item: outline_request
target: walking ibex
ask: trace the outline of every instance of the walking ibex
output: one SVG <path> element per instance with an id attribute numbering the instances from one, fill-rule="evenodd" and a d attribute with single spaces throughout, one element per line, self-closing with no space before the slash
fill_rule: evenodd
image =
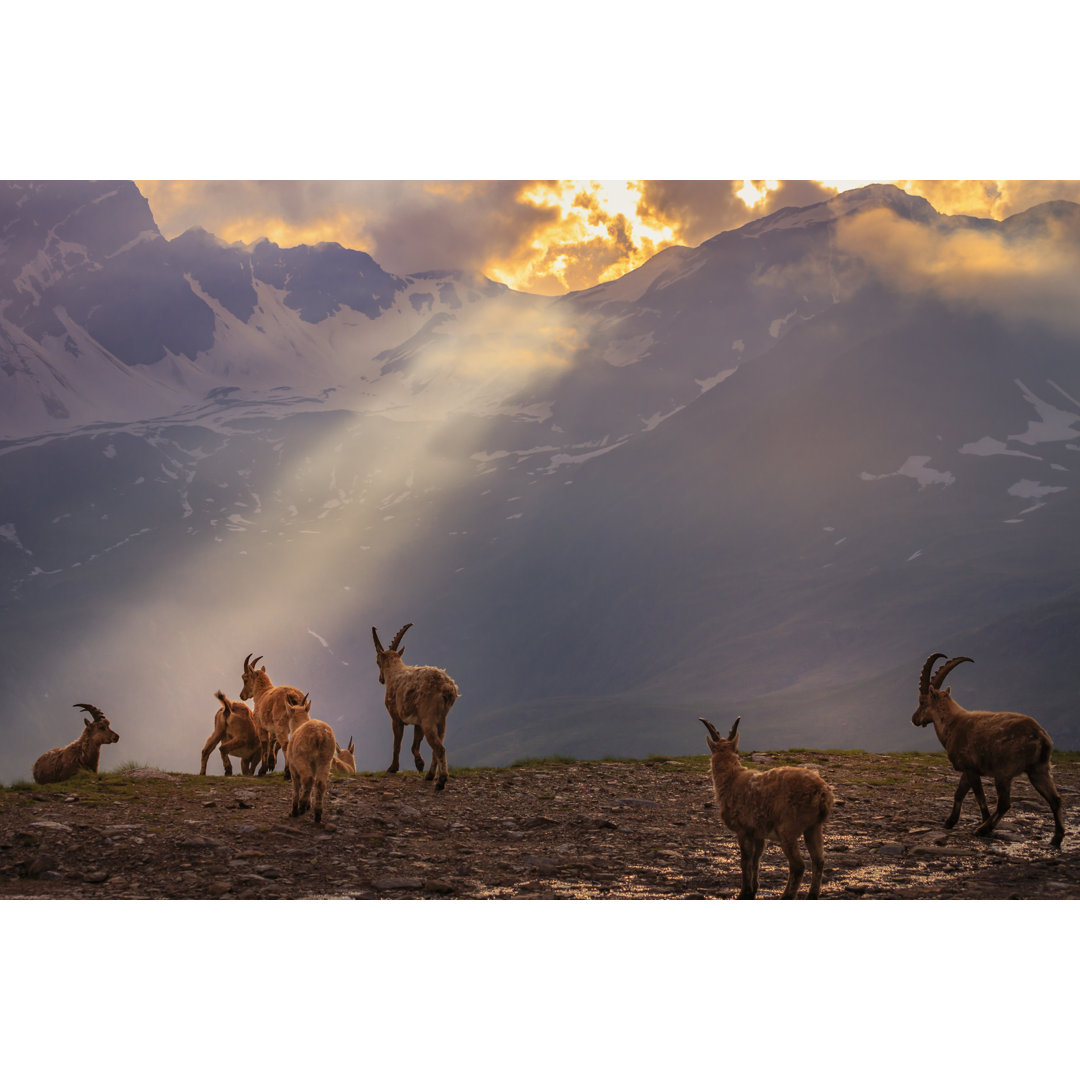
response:
<path id="1" fill-rule="evenodd" d="M 402 637 L 413 624 L 408 623 L 398 631 L 387 649 L 382 646 L 375 626 L 372 630 L 377 656 L 380 683 L 386 685 L 385 704 L 392 721 L 394 737 L 393 759 L 387 773 L 398 772 L 401 743 L 405 725 L 415 725 L 412 751 L 417 771 L 424 771 L 424 762 L 419 750 L 421 738 L 426 738 L 433 755 L 425 780 L 429 781 L 438 773 L 435 790 L 443 790 L 448 776 L 444 742 L 447 714 L 459 695 L 457 684 L 444 670 L 435 667 L 405 665 L 402 659 L 403 648 L 399 648 Z"/>
<path id="2" fill-rule="evenodd" d="M 1060 847 L 1064 834 L 1060 797 L 1052 778 L 1050 761 L 1052 742 L 1046 731 L 1030 716 L 1009 712 L 968 711 L 952 699 L 950 687 L 941 689 L 944 678 L 960 663 L 973 661 L 967 657 L 956 657 L 946 662 L 931 676 L 932 665 L 946 654 L 934 653 L 925 662 L 920 676 L 918 707 L 912 717 L 912 724 L 922 727 L 932 723 L 954 769 L 961 773 L 952 811 L 944 824 L 946 828 L 953 828 L 959 819 L 962 803 L 969 789 L 973 789 L 982 815 L 982 824 L 974 831 L 981 836 L 989 835 L 1011 805 L 1010 793 L 1012 780 L 1021 773 L 1026 773 L 1033 786 L 1048 803 L 1055 823 L 1052 846 Z M 997 801 L 993 814 L 989 811 L 981 780 L 984 775 L 993 778 L 997 793 Z"/>

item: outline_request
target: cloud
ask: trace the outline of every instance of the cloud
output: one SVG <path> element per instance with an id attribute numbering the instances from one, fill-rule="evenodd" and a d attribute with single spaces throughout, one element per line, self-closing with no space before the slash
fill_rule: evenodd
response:
<path id="1" fill-rule="evenodd" d="M 954 305 L 989 311 L 1002 318 L 1020 322 L 1035 320 L 1071 336 L 1080 333 L 1080 250 L 1076 232 L 1051 215 L 1029 229 L 1006 232 L 964 227 L 941 229 L 901 219 L 887 209 L 877 209 L 837 222 L 836 243 L 837 251 L 858 257 L 892 287 L 913 293 L 928 293 Z"/>

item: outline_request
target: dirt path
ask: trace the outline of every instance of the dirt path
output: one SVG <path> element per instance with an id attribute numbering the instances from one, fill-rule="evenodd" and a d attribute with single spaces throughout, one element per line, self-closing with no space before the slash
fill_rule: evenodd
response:
<path id="1" fill-rule="evenodd" d="M 335 778 L 323 823 L 290 818 L 291 790 L 282 778 L 201 777 L 148 770 L 80 777 L 65 784 L 0 789 L 0 898 L 228 898 L 232 899 L 353 898 L 732 898 L 739 890 L 738 848 L 713 807 L 705 757 L 669 761 L 553 763 L 453 772 L 446 790 L 437 794 L 414 773 Z M 1024 777 L 1014 784 L 1012 809 L 994 838 L 975 838 L 978 811 L 970 795 L 958 829 L 943 830 L 957 778 L 942 755 L 886 755 L 805 751 L 760 755 L 762 765 L 803 764 L 818 768 L 834 787 L 838 801 L 827 829 L 823 898 L 1080 898 L 1080 761 L 1055 765 L 1055 777 L 1065 803 L 1066 838 L 1060 852 L 1048 846 L 1053 827 L 1047 808 Z M 786 881 L 786 862 L 776 844 L 767 844 L 761 870 L 761 898 L 777 897 Z"/>

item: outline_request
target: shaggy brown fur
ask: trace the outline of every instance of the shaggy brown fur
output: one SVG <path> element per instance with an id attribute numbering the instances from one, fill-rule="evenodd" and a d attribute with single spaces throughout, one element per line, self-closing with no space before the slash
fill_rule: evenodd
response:
<path id="1" fill-rule="evenodd" d="M 252 662 L 250 653 L 244 662 L 243 683 L 240 698 L 245 701 L 251 699 L 254 705 L 253 719 L 263 745 L 262 763 L 259 770 L 260 776 L 274 769 L 276 764 L 276 745 L 281 747 L 285 761 L 285 777 L 289 779 L 289 768 L 286 750 L 288 739 L 288 714 L 285 701 L 291 696 L 298 702 L 304 695 L 296 688 L 288 685 L 274 686 L 266 672 L 265 665 L 257 670 L 254 665 L 263 657 L 258 657 Z"/>
<path id="2" fill-rule="evenodd" d="M 305 695 L 302 701 L 295 703 L 291 700 L 287 703 L 290 733 L 285 753 L 291 772 L 293 795 L 292 816 L 300 816 L 312 806 L 312 792 L 314 788 L 314 821 L 321 823 L 324 799 L 337 746 L 335 735 L 328 724 L 310 717 L 311 700 Z"/>
<path id="3" fill-rule="evenodd" d="M 220 751 L 225 776 L 232 776 L 231 755 L 240 758 L 242 775 L 253 776 L 262 756 L 262 742 L 255 727 L 251 708 L 245 702 L 229 700 L 219 689 L 214 696 L 222 703 L 215 716 L 213 732 L 202 749 L 200 775 L 205 775 L 209 757 L 215 747 L 220 743 Z"/>
<path id="4" fill-rule="evenodd" d="M 393 760 L 386 773 L 396 773 L 399 768 L 400 749 L 405 725 L 416 726 L 411 750 L 417 770 L 423 772 L 424 762 L 419 750 L 421 738 L 425 738 L 432 750 L 432 760 L 424 780 L 429 781 L 438 774 L 435 790 L 442 790 L 447 782 L 448 772 L 444 742 L 447 714 L 459 696 L 459 690 L 453 679 L 443 670 L 435 667 L 405 665 L 402 659 L 403 649 L 398 647 L 404 634 L 413 624 L 409 623 L 400 629 L 387 649 L 382 648 L 375 626 L 372 630 L 376 650 L 380 684 L 386 685 L 385 704 L 392 721 L 394 737 Z"/>
<path id="5" fill-rule="evenodd" d="M 831 788 L 815 771 L 800 767 L 780 767 L 758 772 L 745 768 L 739 760 L 737 728 L 741 718 L 737 718 L 727 738 L 723 739 L 708 721 L 700 719 L 709 732 L 707 744 L 711 754 L 711 774 L 715 796 L 723 821 L 736 835 L 740 849 L 742 884 L 739 899 L 754 899 L 758 889 L 758 869 L 766 838 L 779 842 L 789 862 L 789 876 L 782 899 L 795 899 L 805 869 L 798 847 L 799 835 L 804 837 L 811 857 L 812 879 L 807 899 L 817 899 L 820 893 L 824 862 L 823 825 L 831 810 L 834 800 Z"/>
<path id="6" fill-rule="evenodd" d="M 932 677 L 930 673 L 934 662 L 946 654 L 934 653 L 924 663 L 920 678 L 918 707 L 912 717 L 913 725 L 924 727 L 932 723 L 952 765 L 961 775 L 952 811 L 944 824 L 947 829 L 958 823 L 963 801 L 969 789 L 974 791 L 982 816 L 976 835 L 989 835 L 1011 805 L 1011 783 L 1020 773 L 1026 773 L 1034 788 L 1048 803 L 1056 826 L 1050 845 L 1060 847 L 1064 834 L 1060 797 L 1052 777 L 1050 763 L 1052 740 L 1046 731 L 1029 715 L 1006 712 L 968 711 L 952 699 L 950 687 L 940 689 L 945 678 L 957 664 L 973 661 L 966 657 L 957 657 L 942 665 Z M 997 794 L 996 808 L 990 813 L 980 778 L 985 775 L 993 778 Z"/>
<path id="7" fill-rule="evenodd" d="M 82 768 L 97 773 L 101 745 L 118 742 L 120 736 L 111 729 L 109 721 L 99 709 L 92 705 L 77 704 L 73 707 L 89 712 L 93 720 L 84 718 L 84 730 L 76 740 L 64 747 L 48 750 L 38 758 L 33 767 L 33 777 L 38 784 L 55 783 L 69 779 Z"/>

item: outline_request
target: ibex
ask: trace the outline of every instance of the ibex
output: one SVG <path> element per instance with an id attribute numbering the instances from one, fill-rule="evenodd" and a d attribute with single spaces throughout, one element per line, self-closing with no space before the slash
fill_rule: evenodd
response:
<path id="1" fill-rule="evenodd" d="M 398 772 L 400 749 L 405 725 L 416 725 L 411 751 L 417 770 L 423 772 L 424 762 L 419 750 L 421 738 L 425 738 L 432 750 L 432 760 L 424 780 L 429 781 L 438 774 L 435 790 L 439 791 L 445 787 L 448 775 L 444 742 L 447 714 L 460 694 L 456 682 L 443 670 L 435 667 L 405 665 L 402 659 L 403 648 L 399 649 L 402 637 L 413 624 L 409 622 L 398 631 L 388 649 L 382 647 L 376 628 L 372 628 L 379 672 L 379 683 L 386 685 L 385 704 L 392 721 L 394 739 L 393 760 L 386 773 Z"/>
<path id="2" fill-rule="evenodd" d="M 356 769 L 354 751 L 354 742 L 351 736 L 347 748 L 343 749 L 337 745 L 333 765 L 334 769 L 351 774 L 356 774 Z"/>
<path id="3" fill-rule="evenodd" d="M 253 776 L 262 756 L 262 741 L 255 727 L 251 708 L 245 702 L 230 700 L 219 689 L 214 696 L 222 703 L 214 718 L 214 730 L 202 749 L 200 775 L 205 775 L 209 757 L 215 747 L 220 743 L 220 752 L 225 776 L 232 776 L 231 755 L 240 758 L 242 776 Z"/>
<path id="4" fill-rule="evenodd" d="M 243 685 L 240 695 L 241 700 L 252 700 L 255 726 L 263 743 L 263 760 L 259 770 L 260 777 L 275 766 L 275 739 L 284 752 L 288 739 L 288 717 L 284 700 L 291 694 L 298 700 L 304 696 L 300 690 L 288 685 L 274 686 L 266 673 L 265 665 L 261 668 L 255 669 L 262 655 L 252 660 L 252 653 L 244 661 Z M 285 754 L 285 778 L 289 778 L 288 760 Z"/>
<path id="5" fill-rule="evenodd" d="M 789 766 L 756 771 L 745 768 L 738 758 L 738 727 L 741 717 L 737 717 L 726 739 L 705 719 L 699 718 L 708 730 L 707 744 L 711 755 L 711 773 L 714 792 L 722 820 L 737 835 L 740 851 L 742 886 L 738 899 L 754 899 L 758 889 L 758 868 L 766 839 L 778 840 L 789 862 L 788 882 L 781 899 L 795 899 L 805 869 L 798 847 L 800 834 L 805 839 L 811 858 L 812 876 L 808 899 L 817 899 L 820 893 L 824 864 L 823 825 L 831 810 L 834 799 L 831 788 L 815 771 L 806 768 Z"/>
<path id="6" fill-rule="evenodd" d="M 1061 799 L 1051 775 L 1052 739 L 1031 716 L 1008 712 L 968 711 L 952 699 L 950 687 L 941 689 L 944 679 L 960 663 L 973 661 L 967 657 L 956 657 L 946 662 L 931 676 L 932 665 L 946 654 L 934 653 L 925 661 L 920 675 L 918 707 L 912 717 L 913 725 L 924 727 L 931 722 L 953 768 L 961 774 L 952 810 L 944 825 L 952 829 L 958 822 L 963 801 L 969 789 L 973 789 L 982 815 L 982 822 L 975 832 L 977 836 L 989 835 L 1011 805 L 1011 781 L 1021 773 L 1026 773 L 1034 788 L 1048 802 L 1055 824 L 1051 846 L 1060 847 L 1064 834 L 1061 812 Z M 989 811 L 981 780 L 984 775 L 993 778 L 997 793 L 997 801 L 993 814 Z"/>
<path id="7" fill-rule="evenodd" d="M 311 699 L 306 693 L 301 700 L 291 697 L 286 700 L 286 707 L 290 732 L 284 753 L 291 772 L 293 799 L 291 816 L 300 816 L 312 806 L 312 793 L 314 789 L 314 821 L 321 822 L 324 799 L 337 746 L 334 732 L 328 724 L 310 717 Z"/>
<path id="8" fill-rule="evenodd" d="M 112 730 L 108 719 L 96 706 L 80 703 L 73 706 L 89 713 L 93 720 L 84 718 L 84 729 L 78 739 L 64 747 L 48 750 L 37 759 L 32 770 L 35 782 L 43 784 L 60 782 L 71 778 L 82 768 L 97 773 L 101 746 L 117 742 L 120 736 Z"/>

